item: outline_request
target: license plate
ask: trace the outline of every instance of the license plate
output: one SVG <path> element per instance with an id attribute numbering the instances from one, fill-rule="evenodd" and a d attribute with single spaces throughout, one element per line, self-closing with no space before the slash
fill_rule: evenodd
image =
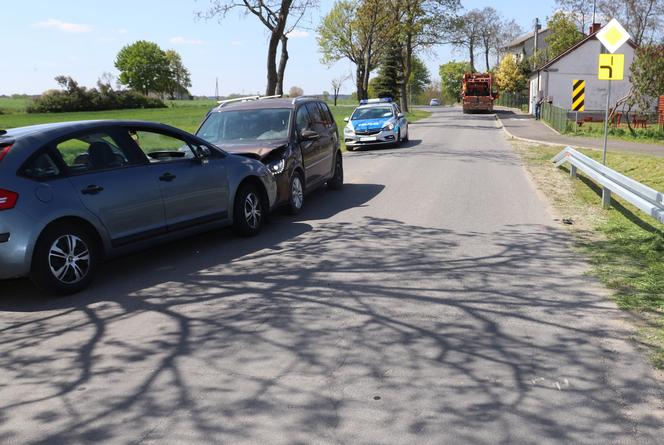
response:
<path id="1" fill-rule="evenodd" d="M 370 136 L 368 137 L 361 137 L 360 140 L 362 142 L 370 142 L 378 140 L 376 139 L 378 138 L 374 136 Z"/>

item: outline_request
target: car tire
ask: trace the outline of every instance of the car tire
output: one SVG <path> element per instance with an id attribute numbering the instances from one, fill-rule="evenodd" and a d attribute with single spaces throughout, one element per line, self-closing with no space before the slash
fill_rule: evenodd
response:
<path id="1" fill-rule="evenodd" d="M 49 227 L 41 234 L 35 247 L 30 275 L 31 280 L 39 288 L 47 292 L 59 295 L 68 295 L 77 293 L 89 286 L 93 279 L 100 259 L 100 249 L 94 236 L 85 228 L 73 223 L 61 223 Z"/>
<path id="2" fill-rule="evenodd" d="M 252 184 L 246 184 L 241 187 L 236 196 L 234 204 L 233 228 L 239 235 L 247 237 L 253 236 L 259 233 L 265 221 L 267 214 L 267 208 L 265 200 L 257 187 Z"/>
<path id="3" fill-rule="evenodd" d="M 300 213 L 303 207 L 304 201 L 304 183 L 302 175 L 299 171 L 295 171 L 292 176 L 290 181 L 289 188 L 289 193 L 288 212 L 293 215 Z"/>
<path id="4" fill-rule="evenodd" d="M 346 145 L 346 150 L 350 152 L 355 151 L 355 147 L 347 146 Z"/>
<path id="5" fill-rule="evenodd" d="M 409 140 L 409 128 L 407 125 L 406 130 L 406 134 L 404 138 L 402 139 L 402 143 L 403 142 L 407 143 Z"/>
<path id="6" fill-rule="evenodd" d="M 343 162 L 341 154 L 337 153 L 335 161 L 335 165 L 333 175 L 331 179 L 327 183 L 329 189 L 334 190 L 340 190 L 343 186 L 344 179 L 343 166 Z"/>
<path id="7" fill-rule="evenodd" d="M 401 131 L 399 130 L 397 134 L 397 136 L 393 145 L 395 146 L 393 147 L 398 147 L 400 146 L 402 141 L 401 138 Z"/>

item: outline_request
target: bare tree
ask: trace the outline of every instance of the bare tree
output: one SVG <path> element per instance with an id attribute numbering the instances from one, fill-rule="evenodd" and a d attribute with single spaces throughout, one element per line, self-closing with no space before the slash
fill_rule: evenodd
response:
<path id="1" fill-rule="evenodd" d="M 492 7 L 485 7 L 480 11 L 482 18 L 482 26 L 480 30 L 480 40 L 483 50 L 485 58 L 485 64 L 487 73 L 491 69 L 489 56 L 495 47 L 499 38 L 499 34 L 502 22 L 502 19 L 498 11 Z"/>
<path id="2" fill-rule="evenodd" d="M 480 46 L 482 39 L 483 17 L 482 11 L 478 9 L 474 9 L 467 12 L 457 19 L 455 23 L 452 39 L 452 45 L 457 48 L 463 48 L 468 51 L 470 66 L 472 71 L 476 71 L 475 62 L 475 53 Z"/>
<path id="3" fill-rule="evenodd" d="M 293 98 L 303 96 L 304 94 L 304 92 L 302 88 L 297 86 L 292 86 L 289 91 L 289 97 Z"/>
<path id="4" fill-rule="evenodd" d="M 289 57 L 287 46 L 288 42 L 288 34 L 293 31 L 310 8 L 319 6 L 319 0 L 210 0 L 210 7 L 205 11 L 196 13 L 198 16 L 207 19 L 217 17 L 221 20 L 225 19 L 232 10 L 240 10 L 245 14 L 255 16 L 270 32 L 267 57 L 267 78 L 266 95 L 283 94 L 283 84 L 286 67 Z M 276 63 L 277 51 L 281 43 L 281 53 L 278 68 Z M 291 17 L 291 24 L 286 23 Z"/>
<path id="5" fill-rule="evenodd" d="M 570 18 L 575 22 L 580 32 L 587 33 L 589 29 L 589 25 L 592 23 L 593 17 L 593 2 L 586 0 L 555 0 L 560 9 L 568 13 Z"/>
<path id="6" fill-rule="evenodd" d="M 664 25 L 664 0 L 600 0 L 598 3 L 598 8 L 605 16 L 615 18 L 620 22 L 631 35 L 634 42 L 638 45 L 651 43 L 664 35 L 663 29 Z"/>
<path id="7" fill-rule="evenodd" d="M 334 104 L 334 106 L 337 106 L 337 104 L 339 92 L 346 80 L 347 80 L 352 76 L 349 74 L 344 74 L 335 78 L 331 81 L 331 85 L 333 90 Z"/>
<path id="8" fill-rule="evenodd" d="M 494 43 L 493 53 L 496 55 L 497 62 L 498 64 L 505 53 L 506 48 L 508 44 L 524 33 L 524 32 L 520 25 L 513 19 L 511 19 L 502 21 L 496 39 L 493 43 Z"/>

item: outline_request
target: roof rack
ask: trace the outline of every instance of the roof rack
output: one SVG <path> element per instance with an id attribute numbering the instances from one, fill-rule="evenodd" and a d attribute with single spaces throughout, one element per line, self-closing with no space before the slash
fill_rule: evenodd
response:
<path id="1" fill-rule="evenodd" d="M 299 96 L 294 98 L 292 102 L 292 104 L 295 104 L 297 101 L 309 99 L 318 99 L 314 96 L 306 96 L 302 95 L 304 96 Z"/>
<path id="2" fill-rule="evenodd" d="M 245 102 L 258 100 L 267 99 L 281 98 L 283 96 L 281 95 L 261 96 L 258 95 L 254 96 L 250 96 L 230 99 L 226 100 L 218 101 L 218 107 L 216 108 L 221 108 L 231 103 L 240 102 Z"/>

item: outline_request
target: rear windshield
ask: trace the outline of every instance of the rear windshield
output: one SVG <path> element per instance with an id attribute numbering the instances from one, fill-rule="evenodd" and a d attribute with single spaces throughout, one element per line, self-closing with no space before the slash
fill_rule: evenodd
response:
<path id="1" fill-rule="evenodd" d="M 265 109 L 233 110 L 211 113 L 197 133 L 197 136 L 216 144 L 222 143 L 245 142 L 268 140 L 282 140 L 288 138 L 291 115 L 291 109 Z"/>
<path id="2" fill-rule="evenodd" d="M 388 118 L 393 116 L 393 108 L 390 106 L 383 106 L 379 107 L 375 107 L 361 108 L 356 109 L 351 118 L 351 120 L 374 119 L 384 118 Z"/>

